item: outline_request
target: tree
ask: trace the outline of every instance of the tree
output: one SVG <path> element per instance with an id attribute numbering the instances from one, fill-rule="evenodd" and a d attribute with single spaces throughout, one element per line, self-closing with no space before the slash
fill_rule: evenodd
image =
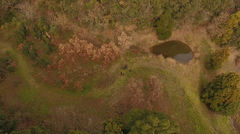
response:
<path id="1" fill-rule="evenodd" d="M 128 114 L 125 115 L 125 118 L 126 128 L 129 132 L 129 134 L 145 134 L 162 133 L 169 134 L 176 133 L 180 131 L 178 124 L 175 122 L 168 116 L 164 113 L 162 113 L 146 110 L 131 109 Z"/>
<path id="2" fill-rule="evenodd" d="M 8 122 L 6 114 L 1 110 L 0 111 L 0 130 L 4 130 L 5 129 Z"/>
<path id="3" fill-rule="evenodd" d="M 239 29 L 240 17 L 240 11 L 237 12 L 231 15 L 227 21 L 224 25 L 224 28 L 225 32 L 215 38 L 214 41 L 218 44 L 222 46 L 225 45 L 227 45 L 229 41 L 233 35 L 234 33 L 235 35 L 237 31 L 235 30 L 238 29 Z"/>
<path id="4" fill-rule="evenodd" d="M 17 25 L 17 30 L 15 30 L 14 34 L 15 42 L 18 44 L 23 43 L 24 39 L 25 41 L 25 37 L 27 33 L 27 31 L 25 26 L 22 22 L 18 22 Z"/>
<path id="5" fill-rule="evenodd" d="M 108 120 L 107 121 L 102 123 L 103 127 L 103 133 L 106 134 L 123 134 L 123 131 L 122 131 L 124 127 L 123 123 L 120 119 L 119 117 L 113 119 L 112 118 Z"/>
<path id="6" fill-rule="evenodd" d="M 203 0 L 202 4 L 204 8 L 205 8 L 212 13 L 217 14 L 218 14 L 222 11 L 226 10 L 227 8 L 231 8 L 229 7 L 233 4 L 233 0 Z"/>
<path id="7" fill-rule="evenodd" d="M 73 130 L 69 130 L 69 133 L 67 134 L 87 134 L 89 133 L 85 131 Z"/>
<path id="8" fill-rule="evenodd" d="M 174 25 L 174 21 L 171 17 L 170 13 L 169 12 L 165 12 L 160 18 L 160 19 L 156 21 L 155 26 L 156 31 L 157 29 L 158 36 L 160 40 L 166 40 L 167 38 L 171 37 L 172 33 L 172 29 Z"/>
<path id="9" fill-rule="evenodd" d="M 222 65 L 228 58 L 230 54 L 229 55 L 230 49 L 231 48 L 227 47 L 225 48 L 220 50 L 216 50 L 210 57 L 207 61 L 205 65 L 207 69 L 212 70 L 216 70 L 222 67 Z"/>
<path id="10" fill-rule="evenodd" d="M 237 73 L 231 72 L 232 73 L 218 75 L 218 76 L 205 87 L 205 91 L 203 92 L 201 96 L 201 100 L 212 110 L 218 112 L 219 112 L 225 115 L 232 115 L 238 112 L 240 107 L 240 100 L 239 102 L 240 94 L 240 89 L 236 87 L 239 85 L 238 84 L 240 81 L 240 77 Z"/>
<path id="11" fill-rule="evenodd" d="M 9 134 L 50 134 L 50 132 L 49 131 L 44 129 L 37 126 L 31 126 L 30 129 L 23 130 L 19 131 L 15 132 L 17 131 L 13 131 Z"/>

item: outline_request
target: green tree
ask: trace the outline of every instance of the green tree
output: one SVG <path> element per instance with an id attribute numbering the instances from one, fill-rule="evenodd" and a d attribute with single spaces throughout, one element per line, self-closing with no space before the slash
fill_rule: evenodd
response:
<path id="1" fill-rule="evenodd" d="M 122 120 L 121 122 L 120 118 L 118 118 L 112 119 L 112 118 L 108 120 L 102 124 L 103 126 L 103 133 L 106 134 L 123 134 L 122 129 L 123 131 L 124 126 Z"/>
<path id="2" fill-rule="evenodd" d="M 17 30 L 15 30 L 14 34 L 15 42 L 18 44 L 23 43 L 24 39 L 25 41 L 25 37 L 27 33 L 27 31 L 25 26 L 22 22 L 18 22 L 17 25 Z"/>
<path id="3" fill-rule="evenodd" d="M 126 129 L 129 131 L 129 134 L 147 134 L 160 133 L 169 134 L 176 133 L 180 131 L 178 124 L 175 122 L 168 116 L 164 113 L 155 112 L 147 110 L 145 110 L 131 109 L 129 113 L 125 116 Z"/>
<path id="4" fill-rule="evenodd" d="M 203 7 L 207 9 L 209 11 L 215 14 L 219 14 L 220 12 L 226 10 L 224 9 L 231 8 L 229 7 L 233 4 L 233 0 L 203 0 L 202 3 Z"/>
<path id="5" fill-rule="evenodd" d="M 13 131 L 9 134 L 50 134 L 50 132 L 49 131 L 44 129 L 37 126 L 34 126 L 30 127 L 30 129 L 23 130 L 19 131 Z"/>
<path id="6" fill-rule="evenodd" d="M 69 133 L 67 134 L 87 134 L 89 133 L 85 131 L 73 130 L 69 130 Z"/>
<path id="7" fill-rule="evenodd" d="M 205 65 L 207 69 L 212 70 L 216 70 L 222 67 L 222 65 L 228 58 L 230 54 L 229 55 L 230 49 L 229 47 L 226 48 L 218 50 L 215 51 L 210 57 L 207 61 Z"/>
<path id="8" fill-rule="evenodd" d="M 4 133 L 4 131 L 8 122 L 6 114 L 1 110 L 0 111 L 0 131 L 1 129 Z"/>
<path id="9" fill-rule="evenodd" d="M 170 13 L 168 12 L 165 13 L 161 16 L 159 20 L 156 21 L 155 26 L 156 31 L 157 29 L 158 36 L 160 40 L 165 40 L 170 37 L 171 37 L 172 33 L 172 29 L 174 25 L 174 21 L 171 17 Z"/>
<path id="10" fill-rule="evenodd" d="M 182 19 L 186 16 L 190 14 L 190 13 L 193 14 L 197 11 L 198 11 L 200 3 L 198 0 L 169 0 L 166 4 L 165 6 L 166 10 L 167 11 L 171 13 L 172 17 L 172 18 L 177 19 L 178 19 L 179 22 L 181 18 Z"/>
<path id="11" fill-rule="evenodd" d="M 201 100 L 212 110 L 218 112 L 219 112 L 225 115 L 232 115 L 238 112 L 240 107 L 240 100 L 239 102 L 240 94 L 240 89 L 236 87 L 239 85 L 238 84 L 240 81 L 240 77 L 237 73 L 231 72 L 232 73 L 218 75 L 218 76 L 205 87 L 205 91 L 203 92 L 201 96 Z"/>

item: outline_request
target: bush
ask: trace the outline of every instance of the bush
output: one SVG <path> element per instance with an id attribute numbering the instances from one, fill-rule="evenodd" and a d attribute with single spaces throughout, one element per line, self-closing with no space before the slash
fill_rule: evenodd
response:
<path id="1" fill-rule="evenodd" d="M 50 132 L 49 131 L 39 127 L 35 126 L 31 126 L 30 129 L 23 130 L 15 132 L 16 131 L 13 131 L 9 134 L 50 134 Z"/>
<path id="2" fill-rule="evenodd" d="M 33 43 L 29 41 L 25 40 L 23 43 L 24 45 L 22 49 L 23 54 L 24 54 L 29 57 L 33 60 L 35 60 L 37 56 L 36 51 L 37 50 L 33 48 Z"/>
<path id="3" fill-rule="evenodd" d="M 89 133 L 85 131 L 73 130 L 69 130 L 68 134 L 89 134 Z"/>
<path id="4" fill-rule="evenodd" d="M 17 30 L 15 30 L 14 34 L 15 42 L 18 44 L 23 43 L 24 39 L 25 41 L 25 37 L 27 33 L 27 31 L 25 26 L 22 22 L 18 22 L 17 25 Z"/>
<path id="5" fill-rule="evenodd" d="M 4 80 L 8 74 L 10 72 L 14 72 L 16 67 L 15 61 L 14 63 L 9 57 L 2 56 L 0 59 L 0 81 Z"/>
<path id="6" fill-rule="evenodd" d="M 215 1 L 209 0 L 203 0 L 202 3 L 204 4 L 202 4 L 204 7 L 205 8 L 212 13 L 217 15 L 221 12 L 227 9 L 227 8 L 231 8 L 232 3 L 233 5 L 233 0 L 213 0 Z"/>
<path id="7" fill-rule="evenodd" d="M 215 42 L 221 46 L 228 45 L 235 46 L 239 48 L 240 48 L 238 44 L 234 44 L 239 41 L 240 34 L 238 29 L 240 28 L 240 11 L 237 12 L 231 15 L 227 21 L 224 25 L 224 28 L 225 32 L 220 35 L 217 36 L 214 40 Z M 237 39 L 237 41 L 234 40 Z"/>
<path id="8" fill-rule="evenodd" d="M 125 115 L 125 118 L 126 128 L 129 132 L 129 134 L 144 133 L 148 134 L 153 133 L 174 134 L 180 131 L 178 124 L 174 121 L 168 116 L 164 113 L 155 112 L 147 110 L 145 110 L 131 109 L 128 114 Z"/>
<path id="9" fill-rule="evenodd" d="M 205 91 L 201 94 L 201 99 L 210 109 L 214 111 L 219 112 L 225 115 L 232 115 L 238 112 L 240 107 L 240 89 L 236 87 L 238 86 L 238 84 L 240 81 L 240 77 L 237 73 L 231 72 L 232 73 L 218 75 L 218 76 L 205 87 Z"/>
<path id="10" fill-rule="evenodd" d="M 180 131 L 178 124 L 174 121 L 168 116 L 164 113 L 156 112 L 148 110 L 141 110 L 134 108 L 133 107 L 126 115 L 125 113 L 124 119 L 122 122 L 119 117 L 115 118 L 116 119 L 111 119 L 103 123 L 103 128 L 104 126 L 103 133 L 106 134 L 124 134 L 122 133 L 131 134 L 174 134 Z"/>
<path id="11" fill-rule="evenodd" d="M 167 12 L 165 13 L 161 16 L 159 20 L 156 21 L 155 26 L 156 31 L 157 29 L 158 36 L 160 40 L 165 40 L 170 37 L 171 37 L 172 33 L 172 29 L 174 25 L 174 21 L 171 17 L 171 15 Z"/>
<path id="12" fill-rule="evenodd" d="M 230 49 L 228 46 L 227 48 L 225 48 L 220 50 L 216 50 L 210 57 L 207 61 L 205 65 L 207 69 L 212 70 L 216 70 L 222 67 L 222 65 L 228 58 L 230 54 L 229 55 Z"/>
<path id="13" fill-rule="evenodd" d="M 121 118 L 117 118 L 113 119 L 112 118 L 106 121 L 107 122 L 102 123 L 103 127 L 103 134 L 107 134 L 111 133 L 118 134 L 123 134 L 122 129 L 123 131 L 124 126 L 123 123 L 120 119 Z"/>
<path id="14" fill-rule="evenodd" d="M 0 130 L 5 130 L 6 126 L 8 122 L 6 114 L 1 110 L 0 111 Z"/>

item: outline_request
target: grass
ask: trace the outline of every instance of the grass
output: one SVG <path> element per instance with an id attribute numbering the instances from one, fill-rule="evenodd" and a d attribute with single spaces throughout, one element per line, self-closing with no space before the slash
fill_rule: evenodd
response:
<path id="1" fill-rule="evenodd" d="M 107 110 L 109 109 L 98 108 L 101 107 L 99 99 L 105 98 L 105 104 L 116 99 L 118 93 L 124 90 L 124 87 L 128 82 L 130 78 L 142 79 L 145 83 L 153 74 L 157 76 L 163 84 L 164 96 L 164 101 L 159 103 L 155 109 L 162 111 L 164 111 L 180 124 L 181 133 L 207 134 L 218 133 L 235 133 L 232 123 L 229 117 L 223 116 L 210 111 L 200 100 L 201 82 L 211 80 L 216 74 L 205 70 L 202 59 L 192 61 L 188 64 L 180 64 L 171 59 L 165 59 L 160 56 L 153 56 L 152 58 L 147 54 L 135 54 L 129 51 L 118 60 L 112 64 L 110 68 L 98 74 L 94 79 L 89 82 L 84 84 L 82 93 L 70 92 L 56 87 L 52 87 L 35 79 L 32 73 L 35 69 L 30 65 L 30 61 L 14 48 L 9 47 L 7 43 L 0 42 L 0 48 L 8 52 L 11 57 L 18 63 L 17 72 L 21 77 L 23 82 L 18 87 L 19 102 L 23 103 L 24 109 L 30 112 L 32 118 L 34 118 L 36 123 L 40 123 L 41 119 L 46 119 L 49 115 L 54 114 L 54 109 L 66 106 L 73 106 L 79 109 L 87 108 L 90 113 L 100 116 L 108 117 Z M 212 51 L 216 49 L 211 41 L 203 38 L 200 41 L 202 45 L 202 54 L 207 55 Z M 231 61 L 229 61 L 216 73 L 218 74 L 223 72 L 228 69 L 233 69 L 231 65 Z M 125 76 L 120 76 L 120 72 L 123 72 L 122 68 L 126 63 L 131 72 L 125 72 Z M 97 84 L 102 82 L 100 81 L 106 82 L 106 86 L 98 87 Z M 0 85 L 0 92 L 2 88 L 4 85 Z M 111 78 L 113 81 L 109 82 Z"/>

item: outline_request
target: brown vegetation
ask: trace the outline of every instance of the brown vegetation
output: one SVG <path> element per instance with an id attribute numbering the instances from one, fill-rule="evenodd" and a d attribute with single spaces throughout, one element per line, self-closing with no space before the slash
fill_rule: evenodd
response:
<path id="1" fill-rule="evenodd" d="M 147 85 L 148 90 L 149 88 L 151 92 L 150 92 L 148 100 L 151 102 L 156 101 L 162 98 L 163 94 L 163 89 L 162 91 L 163 86 L 161 82 L 158 80 L 156 76 L 151 76 L 149 82 L 148 80 L 146 87 Z"/>
<path id="2" fill-rule="evenodd" d="M 118 44 L 120 47 L 122 51 L 129 49 L 132 44 L 132 42 L 133 38 L 128 36 L 127 35 L 125 32 L 122 32 L 120 36 L 118 38 Z"/>
<path id="3" fill-rule="evenodd" d="M 107 66 L 113 61 L 121 55 L 120 50 L 113 42 L 111 42 L 108 44 L 103 44 L 100 48 L 96 47 L 92 44 L 84 40 L 81 40 L 77 37 L 74 38 L 69 40 L 69 43 L 65 44 L 60 44 L 58 48 L 59 52 L 60 55 L 64 56 L 67 60 L 74 64 L 76 64 L 76 61 L 82 58 L 86 60 L 91 60 L 96 61 L 98 62 L 103 61 L 104 65 Z"/>
<path id="4" fill-rule="evenodd" d="M 114 111 L 119 114 L 123 114 L 127 112 L 132 108 L 147 109 L 152 109 L 153 107 L 153 102 L 160 101 L 158 100 L 162 99 L 163 94 L 162 87 L 163 89 L 162 83 L 158 80 L 156 76 L 151 76 L 149 81 L 146 84 L 147 88 L 150 90 L 148 95 L 145 95 L 142 90 L 144 85 L 143 81 L 141 80 L 137 80 L 133 78 L 130 79 L 128 84 L 125 87 L 125 89 L 120 96 L 120 99 L 112 106 Z"/>

